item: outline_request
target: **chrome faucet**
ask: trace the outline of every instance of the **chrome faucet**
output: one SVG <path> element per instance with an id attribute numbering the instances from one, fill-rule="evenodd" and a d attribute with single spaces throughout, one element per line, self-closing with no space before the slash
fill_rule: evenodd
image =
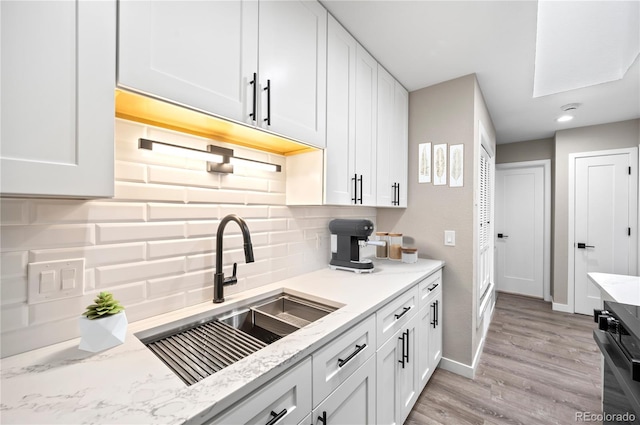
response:
<path id="1" fill-rule="evenodd" d="M 224 277 L 222 256 L 223 258 L 223 235 L 226 224 L 230 221 L 235 221 L 239 225 L 242 232 L 244 244 L 245 258 L 246 263 L 250 263 L 254 262 L 253 250 L 248 227 L 244 219 L 234 214 L 229 214 L 222 219 L 218 226 L 216 238 L 216 260 L 214 280 L 214 303 L 220 303 L 224 302 L 224 286 L 236 284 L 237 280 L 236 274 L 237 270 L 237 263 L 233 264 L 233 273 L 231 277 L 227 278 Z"/>

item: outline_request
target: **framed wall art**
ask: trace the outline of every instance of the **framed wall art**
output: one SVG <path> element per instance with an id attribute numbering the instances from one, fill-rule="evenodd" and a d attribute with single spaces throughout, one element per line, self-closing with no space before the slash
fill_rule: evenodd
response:
<path id="1" fill-rule="evenodd" d="M 456 145 L 451 145 L 449 148 L 449 187 L 463 187 L 464 167 L 464 144 L 458 144 Z"/>
<path id="2" fill-rule="evenodd" d="M 427 183 L 431 182 L 431 143 L 422 143 L 417 147 L 419 147 L 418 158 L 418 183 Z"/>
<path id="3" fill-rule="evenodd" d="M 447 185 L 447 144 L 435 144 L 433 147 L 433 185 Z"/>

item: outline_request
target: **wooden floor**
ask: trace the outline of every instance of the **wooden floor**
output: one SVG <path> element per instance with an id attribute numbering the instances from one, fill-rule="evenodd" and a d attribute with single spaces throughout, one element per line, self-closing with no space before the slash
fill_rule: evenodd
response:
<path id="1" fill-rule="evenodd" d="M 535 299 L 500 293 L 474 381 L 441 369 L 437 369 L 416 403 L 405 424 L 444 424 L 448 425 L 469 424 L 576 424 L 576 412 L 601 413 L 600 400 L 600 353 L 592 337 L 595 322 L 587 316 L 553 312 L 550 303 Z"/>

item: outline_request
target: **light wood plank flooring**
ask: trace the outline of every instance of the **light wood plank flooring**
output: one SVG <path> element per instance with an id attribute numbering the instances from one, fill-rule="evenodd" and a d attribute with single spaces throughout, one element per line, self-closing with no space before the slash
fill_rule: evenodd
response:
<path id="1" fill-rule="evenodd" d="M 552 304 L 539 300 L 499 292 L 494 314 L 474 381 L 441 369 L 437 369 L 416 403 L 405 424 L 444 424 L 448 425 L 469 424 L 576 424 L 576 412 L 601 413 L 600 398 L 601 388 L 600 353 L 591 335 L 595 325 L 591 317 L 551 311 Z"/>

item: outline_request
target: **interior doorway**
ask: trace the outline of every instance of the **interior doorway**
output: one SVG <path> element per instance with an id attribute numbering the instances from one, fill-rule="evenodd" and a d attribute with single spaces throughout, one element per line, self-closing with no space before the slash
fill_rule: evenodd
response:
<path id="1" fill-rule="evenodd" d="M 497 253 L 496 266 L 496 290 L 550 300 L 550 218 L 551 164 L 550 160 L 541 160 L 502 164 L 496 164 L 495 243 Z"/>

